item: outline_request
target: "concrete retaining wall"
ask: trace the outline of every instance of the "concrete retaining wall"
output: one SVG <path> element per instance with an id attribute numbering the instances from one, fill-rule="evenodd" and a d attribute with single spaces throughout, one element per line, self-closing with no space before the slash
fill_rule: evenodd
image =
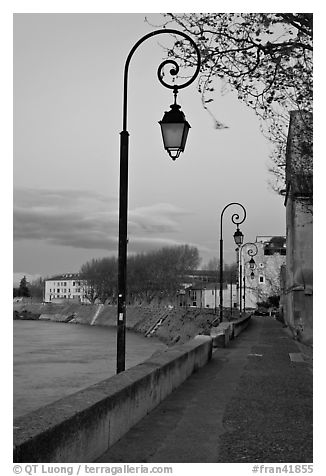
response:
<path id="1" fill-rule="evenodd" d="M 249 325 L 251 317 L 251 314 L 241 318 L 233 323 L 233 329 L 232 333 L 233 337 L 236 337 Z"/>
<path id="2" fill-rule="evenodd" d="M 126 315 L 126 328 L 145 335 L 162 319 L 163 324 L 157 327 L 154 333 L 150 335 L 156 337 L 167 345 L 172 345 L 185 343 L 199 334 L 207 334 L 216 316 L 214 309 L 186 308 L 180 307 L 171 308 L 155 306 L 142 306 L 128 305 Z M 43 303 L 14 303 L 14 319 L 46 319 L 51 321 L 68 322 L 87 325 L 106 326 L 116 327 L 117 323 L 117 309 L 116 305 L 98 305 L 74 303 L 63 303 L 57 304 Z"/>
<path id="3" fill-rule="evenodd" d="M 210 334 L 212 338 L 213 342 L 213 347 L 227 347 L 230 340 L 236 337 L 249 325 L 250 321 L 251 315 L 246 316 L 238 319 L 239 320 L 228 322 L 224 322 L 220 323 L 217 327 L 211 329 Z"/>
<path id="4" fill-rule="evenodd" d="M 153 356 L 141 364 L 117 375 L 19 418 L 14 420 L 14 462 L 59 462 L 63 463 L 84 462 L 93 462 L 166 397 L 195 371 L 210 360 L 212 353 L 212 339 L 208 336 L 197 336 L 186 344 L 171 348 Z"/>

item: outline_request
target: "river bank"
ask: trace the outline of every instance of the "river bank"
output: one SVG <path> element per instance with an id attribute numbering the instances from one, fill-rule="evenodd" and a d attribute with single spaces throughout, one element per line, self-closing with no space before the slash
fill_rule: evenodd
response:
<path id="1" fill-rule="evenodd" d="M 184 343 L 191 339 L 198 334 L 209 334 L 212 326 L 213 322 L 217 317 L 213 309 L 187 308 L 177 308 L 141 306 L 127 306 L 127 312 L 126 325 L 127 329 L 140 333 L 148 337 L 155 337 L 167 345 L 172 345 Z M 14 303 L 13 308 L 14 319 L 27 320 L 45 320 L 70 324 L 75 324 L 116 327 L 116 306 L 108 305 L 69 303 L 56 304 L 52 303 L 21 303 Z"/>
<path id="2" fill-rule="evenodd" d="M 44 320 L 13 320 L 13 408 L 15 417 L 23 415 L 115 375 L 116 371 L 116 328 L 95 326 L 77 325 L 72 325 Z M 136 366 L 156 353 L 166 350 L 167 346 L 157 339 L 148 339 L 132 331 L 126 331 L 126 369 Z"/>

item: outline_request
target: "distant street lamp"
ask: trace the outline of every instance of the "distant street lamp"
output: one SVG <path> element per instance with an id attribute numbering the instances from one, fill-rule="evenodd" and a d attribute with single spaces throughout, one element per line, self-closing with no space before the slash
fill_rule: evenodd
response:
<path id="1" fill-rule="evenodd" d="M 255 261 L 253 258 L 258 253 L 258 249 L 255 243 L 247 242 L 240 247 L 239 254 L 239 266 L 240 294 L 240 317 L 242 314 L 242 298 L 244 304 L 243 309 L 244 307 L 244 314 L 245 312 L 245 294 L 246 290 L 245 281 L 245 271 L 243 277 L 243 278 L 242 277 L 242 252 L 244 248 L 248 246 L 253 247 L 248 249 L 247 252 L 251 259 L 248 262 L 250 269 L 253 270 L 256 266 Z M 251 274 L 251 279 L 254 279 L 254 274 L 252 270 Z M 242 279 L 243 279 L 243 296 L 242 295 Z"/>
<path id="2" fill-rule="evenodd" d="M 189 41 L 195 50 L 197 57 L 196 69 L 193 75 L 189 80 L 182 84 L 168 84 L 163 79 L 164 74 L 163 69 L 166 65 L 171 65 L 174 67 L 170 71 L 171 76 L 176 76 L 179 71 L 179 65 L 173 60 L 169 59 L 162 62 L 159 67 L 157 73 L 158 78 L 161 84 L 169 89 L 173 89 L 174 97 L 174 103 L 171 107 L 171 111 L 165 113 L 163 118 L 160 122 L 164 145 L 165 148 L 173 160 L 179 157 L 180 153 L 184 151 L 187 137 L 190 126 L 176 101 L 178 90 L 186 87 L 192 83 L 198 75 L 200 67 L 200 53 L 196 44 L 188 35 L 183 32 L 172 29 L 161 29 L 150 33 L 141 38 L 132 48 L 126 60 L 124 71 L 123 104 L 123 129 L 120 135 L 120 177 L 119 200 L 119 239 L 118 262 L 118 295 L 117 318 L 117 374 L 125 370 L 125 341 L 126 319 L 126 289 L 127 267 L 127 241 L 128 189 L 128 157 L 129 135 L 127 128 L 127 106 L 128 72 L 131 59 L 136 49 L 147 39 L 160 34 L 170 34 L 179 35 Z"/>
<path id="3" fill-rule="evenodd" d="M 252 257 L 249 262 L 249 265 L 250 269 L 254 269 L 255 267 L 255 261 Z"/>
<path id="4" fill-rule="evenodd" d="M 232 215 L 231 219 L 233 223 L 237 225 L 237 228 L 233 236 L 235 242 L 238 247 L 242 244 L 244 236 L 238 226 L 243 223 L 246 218 L 246 211 L 243 205 L 237 202 L 232 202 L 225 206 L 221 213 L 220 220 L 220 252 L 219 275 L 219 280 L 220 302 L 219 308 L 220 312 L 220 322 L 224 321 L 223 320 L 223 235 L 222 231 L 223 221 L 223 216 L 226 209 L 231 206 L 238 206 L 242 208 L 243 212 L 243 217 L 240 221 L 240 215 L 236 213 Z"/>

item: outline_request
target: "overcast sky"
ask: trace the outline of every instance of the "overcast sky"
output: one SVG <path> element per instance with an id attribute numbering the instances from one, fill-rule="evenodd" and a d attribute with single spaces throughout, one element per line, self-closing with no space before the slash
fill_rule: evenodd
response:
<path id="1" fill-rule="evenodd" d="M 83 263 L 93 258 L 117 254 L 118 218 L 119 143 L 122 126 L 122 93 L 124 64 L 130 49 L 144 35 L 154 29 L 144 22 L 145 13 L 14 14 L 14 166 L 13 170 L 14 200 L 14 273 L 47 276 L 62 272 L 77 272 Z M 257 235 L 285 235 L 285 214 L 284 199 L 275 194 L 268 183 L 273 178 L 268 171 L 270 146 L 260 131 L 258 119 L 252 111 L 238 101 L 235 94 L 224 94 L 219 87 L 209 110 L 228 128 L 216 129 L 210 114 L 204 110 L 195 83 L 179 92 L 178 101 L 191 126 L 185 152 L 174 162 L 164 150 L 158 122 L 173 101 L 172 92 L 161 85 L 157 79 L 157 68 L 163 58 L 161 45 L 168 35 L 161 35 L 148 40 L 139 47 L 132 60 L 129 75 L 128 129 L 130 134 L 129 159 L 129 252 L 144 252 L 168 245 L 190 244 L 198 247 L 203 263 L 218 256 L 219 218 L 224 205 L 234 201 L 242 203 L 247 211 L 247 218 L 241 227 L 247 241 L 254 241 Z M 223 233 L 226 263 L 235 261 L 234 228 L 230 214 L 238 209 L 229 209 L 223 220 Z M 147 14 L 153 23 L 160 24 L 160 14 Z"/>

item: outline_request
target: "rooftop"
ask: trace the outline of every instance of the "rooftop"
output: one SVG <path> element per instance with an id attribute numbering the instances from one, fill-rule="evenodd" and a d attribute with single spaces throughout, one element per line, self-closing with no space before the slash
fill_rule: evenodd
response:
<path id="1" fill-rule="evenodd" d="M 46 279 L 46 281 L 61 280 L 65 280 L 80 279 L 80 275 L 77 273 L 68 273 L 64 274 L 56 275 L 50 278 Z"/>
<path id="2" fill-rule="evenodd" d="M 256 237 L 256 243 L 261 243 L 280 242 L 285 242 L 286 240 L 286 236 L 280 235 L 282 236 L 269 235 L 271 236 L 263 236 L 259 235 L 257 236 Z"/>
<path id="3" fill-rule="evenodd" d="M 202 282 L 198 282 L 187 288 L 187 290 L 219 290 L 220 286 L 220 283 L 218 282 L 204 282 L 200 281 Z M 227 289 L 227 284 L 225 281 L 223 284 L 223 289 Z"/>

